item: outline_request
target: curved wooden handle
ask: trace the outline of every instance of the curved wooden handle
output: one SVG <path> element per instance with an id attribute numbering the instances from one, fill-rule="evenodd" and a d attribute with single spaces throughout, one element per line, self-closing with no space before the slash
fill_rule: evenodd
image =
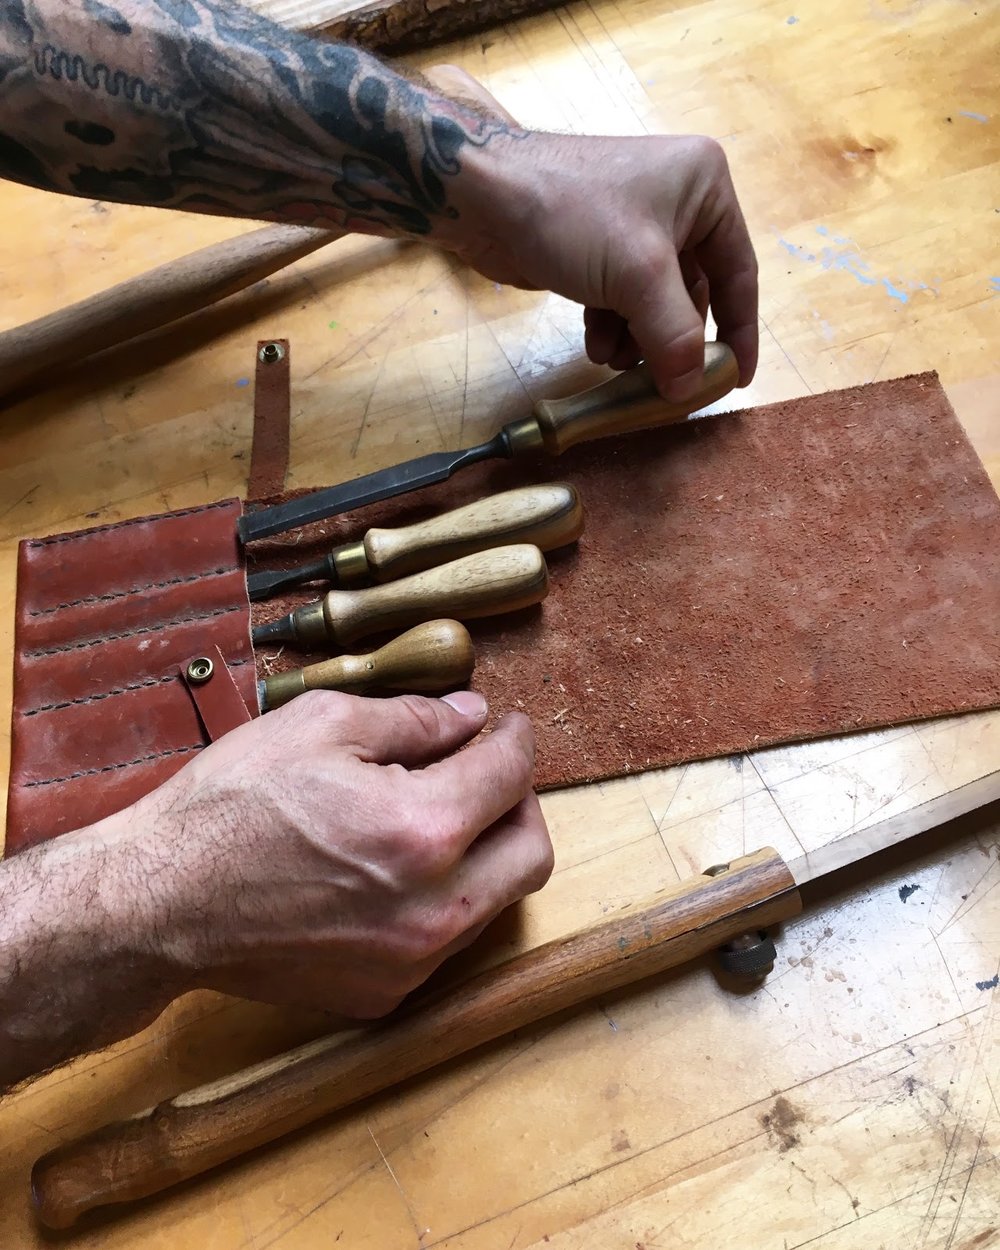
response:
<path id="1" fill-rule="evenodd" d="M 583 508 L 575 488 L 562 482 L 524 487 L 496 494 L 424 521 L 396 529 L 370 529 L 362 540 L 370 577 L 381 583 L 480 551 L 511 544 L 530 543 L 545 551 L 571 543 L 579 537 L 584 525 Z M 350 585 L 349 575 L 341 581 Z"/>
<path id="2" fill-rule="evenodd" d="M 405 628 L 439 616 L 464 620 L 517 610 L 539 602 L 548 592 L 547 568 L 540 550 L 532 545 L 514 545 L 477 553 L 385 585 L 358 590 L 328 592 L 322 603 L 322 613 L 305 611 L 296 637 L 303 646 L 331 642 L 344 647 L 367 635 Z"/>
<path id="3" fill-rule="evenodd" d="M 798 914 L 802 906 L 789 870 L 774 850 L 766 849 L 734 861 L 718 876 L 699 875 L 660 893 L 643 908 L 632 908 L 593 927 L 522 954 L 401 1017 L 372 1026 L 344 1040 L 343 1035 L 323 1039 L 163 1103 L 128 1120 L 106 1126 L 39 1159 L 32 1172 L 32 1192 L 40 1221 L 50 1228 L 67 1228 L 88 1209 L 146 1197 L 510 1032 L 711 951 L 749 928 L 763 928 Z"/>
<path id="4" fill-rule="evenodd" d="M 438 692 L 454 689 L 467 683 L 474 669 L 475 653 L 470 635 L 463 625 L 453 620 L 434 620 L 417 626 L 373 652 L 361 655 L 344 655 L 297 670 L 268 677 L 261 682 L 264 708 L 270 711 L 306 690 L 323 689 L 359 694 L 371 691 Z"/>
<path id="5" fill-rule="evenodd" d="M 703 385 L 696 397 L 682 404 L 672 404 L 660 397 L 645 364 L 624 372 L 586 391 L 560 400 L 540 401 L 533 408 L 546 450 L 551 454 L 560 454 L 578 443 L 681 421 L 691 413 L 715 401 L 733 389 L 739 380 L 739 369 L 732 350 L 723 343 L 708 343 L 706 347 Z"/>
<path id="6" fill-rule="evenodd" d="M 326 244 L 344 236 L 341 232 L 289 225 L 274 225 L 207 247 L 167 263 L 63 309 L 0 334 L 0 396 L 37 377 L 158 328 L 247 287 Z"/>

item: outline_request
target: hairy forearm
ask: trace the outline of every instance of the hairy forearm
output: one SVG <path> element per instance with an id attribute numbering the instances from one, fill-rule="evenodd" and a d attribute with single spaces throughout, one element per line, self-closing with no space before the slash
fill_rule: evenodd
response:
<path id="1" fill-rule="evenodd" d="M 335 226 L 365 232 L 428 236 L 447 245 L 461 244 L 488 195 L 473 176 L 487 146 L 516 138 L 517 130 L 440 96 L 359 49 L 299 37 L 229 0 L 14 0 L 0 6 L 0 175 L 42 188 L 93 198 L 228 215 Z"/>
<path id="2" fill-rule="evenodd" d="M 7 1090 L 33 1076 L 130 1035 L 147 1025 L 183 988 L 153 944 L 158 923 L 149 906 L 152 895 L 145 865 L 140 865 L 123 830 L 111 820 L 0 862 L 0 1091 Z"/>

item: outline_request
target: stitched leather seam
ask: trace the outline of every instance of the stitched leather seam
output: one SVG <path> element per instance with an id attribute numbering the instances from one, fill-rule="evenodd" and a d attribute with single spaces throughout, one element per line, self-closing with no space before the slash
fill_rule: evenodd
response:
<path id="1" fill-rule="evenodd" d="M 130 767 L 175 755 L 196 752 L 204 749 L 204 743 L 190 746 L 162 751 L 117 764 L 79 771 L 66 776 L 49 779 L 33 781 L 23 783 L 23 788 L 39 787 L 61 783 L 87 776 L 95 775 Z"/>
<path id="2" fill-rule="evenodd" d="M 157 582 L 148 583 L 125 590 L 108 594 L 86 597 L 63 603 L 41 610 L 32 610 L 27 613 L 31 617 L 43 617 L 69 608 L 113 601 L 150 590 L 191 583 L 210 577 L 218 576 L 239 571 L 236 565 L 216 568 L 197 575 L 175 578 Z"/>
<path id="3" fill-rule="evenodd" d="M 210 612 L 172 619 L 149 626 L 114 634 L 107 634 L 98 639 L 46 649 L 28 650 L 23 653 L 26 657 L 35 658 L 91 648 L 108 642 L 160 631 L 164 629 L 187 623 L 191 623 L 243 611 L 242 606 L 215 609 Z"/>
<path id="4" fill-rule="evenodd" d="M 51 711 L 60 710 L 73 706 L 89 704 L 136 690 L 178 681 L 178 675 L 168 675 L 157 679 L 150 679 L 102 692 L 61 702 L 44 705 L 21 712 L 21 716 L 28 717 Z M 231 669 L 251 663 L 246 659 L 241 660 L 227 660 L 227 666 Z"/>
<path id="5" fill-rule="evenodd" d="M 69 534 L 30 541 L 28 547 L 33 548 L 78 541 L 96 534 L 108 532 L 136 525 L 147 524 L 156 519 L 170 519 L 198 514 L 217 509 L 231 507 L 231 502 L 220 501 L 215 503 L 168 513 L 156 518 L 136 518 Z"/>

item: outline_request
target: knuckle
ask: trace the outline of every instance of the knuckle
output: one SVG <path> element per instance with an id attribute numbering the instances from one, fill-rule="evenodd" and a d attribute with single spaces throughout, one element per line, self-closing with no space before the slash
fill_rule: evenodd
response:
<path id="1" fill-rule="evenodd" d="M 719 141 L 709 136 L 695 136 L 691 141 L 692 152 L 697 165 L 711 173 L 720 173 L 728 170 L 728 160 L 724 149 Z"/>
<path id="2" fill-rule="evenodd" d="M 403 817 L 403 853 L 407 868 L 418 879 L 432 879 L 441 875 L 451 868 L 456 858 L 455 846 L 458 829 L 458 821 L 437 803 L 433 809 L 410 809 Z"/>
<path id="3" fill-rule="evenodd" d="M 414 722 L 421 733 L 428 737 L 436 735 L 440 724 L 440 714 L 438 702 L 418 695 L 401 695 L 395 701 L 400 717 L 408 719 Z"/>

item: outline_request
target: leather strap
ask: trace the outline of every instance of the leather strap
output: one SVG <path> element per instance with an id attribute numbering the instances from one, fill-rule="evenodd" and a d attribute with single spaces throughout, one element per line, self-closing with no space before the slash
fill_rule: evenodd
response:
<path id="1" fill-rule="evenodd" d="M 199 717 L 210 740 L 214 741 L 238 726 L 252 719 L 223 654 L 216 645 L 200 655 L 192 657 L 181 666 L 181 674 L 198 712 Z"/>
<path id="2" fill-rule="evenodd" d="M 252 500 L 277 494 L 283 490 L 289 461 L 290 419 L 290 347 L 287 339 L 271 339 L 258 341 L 256 355 L 253 429 L 250 470 L 246 498 Z"/>

